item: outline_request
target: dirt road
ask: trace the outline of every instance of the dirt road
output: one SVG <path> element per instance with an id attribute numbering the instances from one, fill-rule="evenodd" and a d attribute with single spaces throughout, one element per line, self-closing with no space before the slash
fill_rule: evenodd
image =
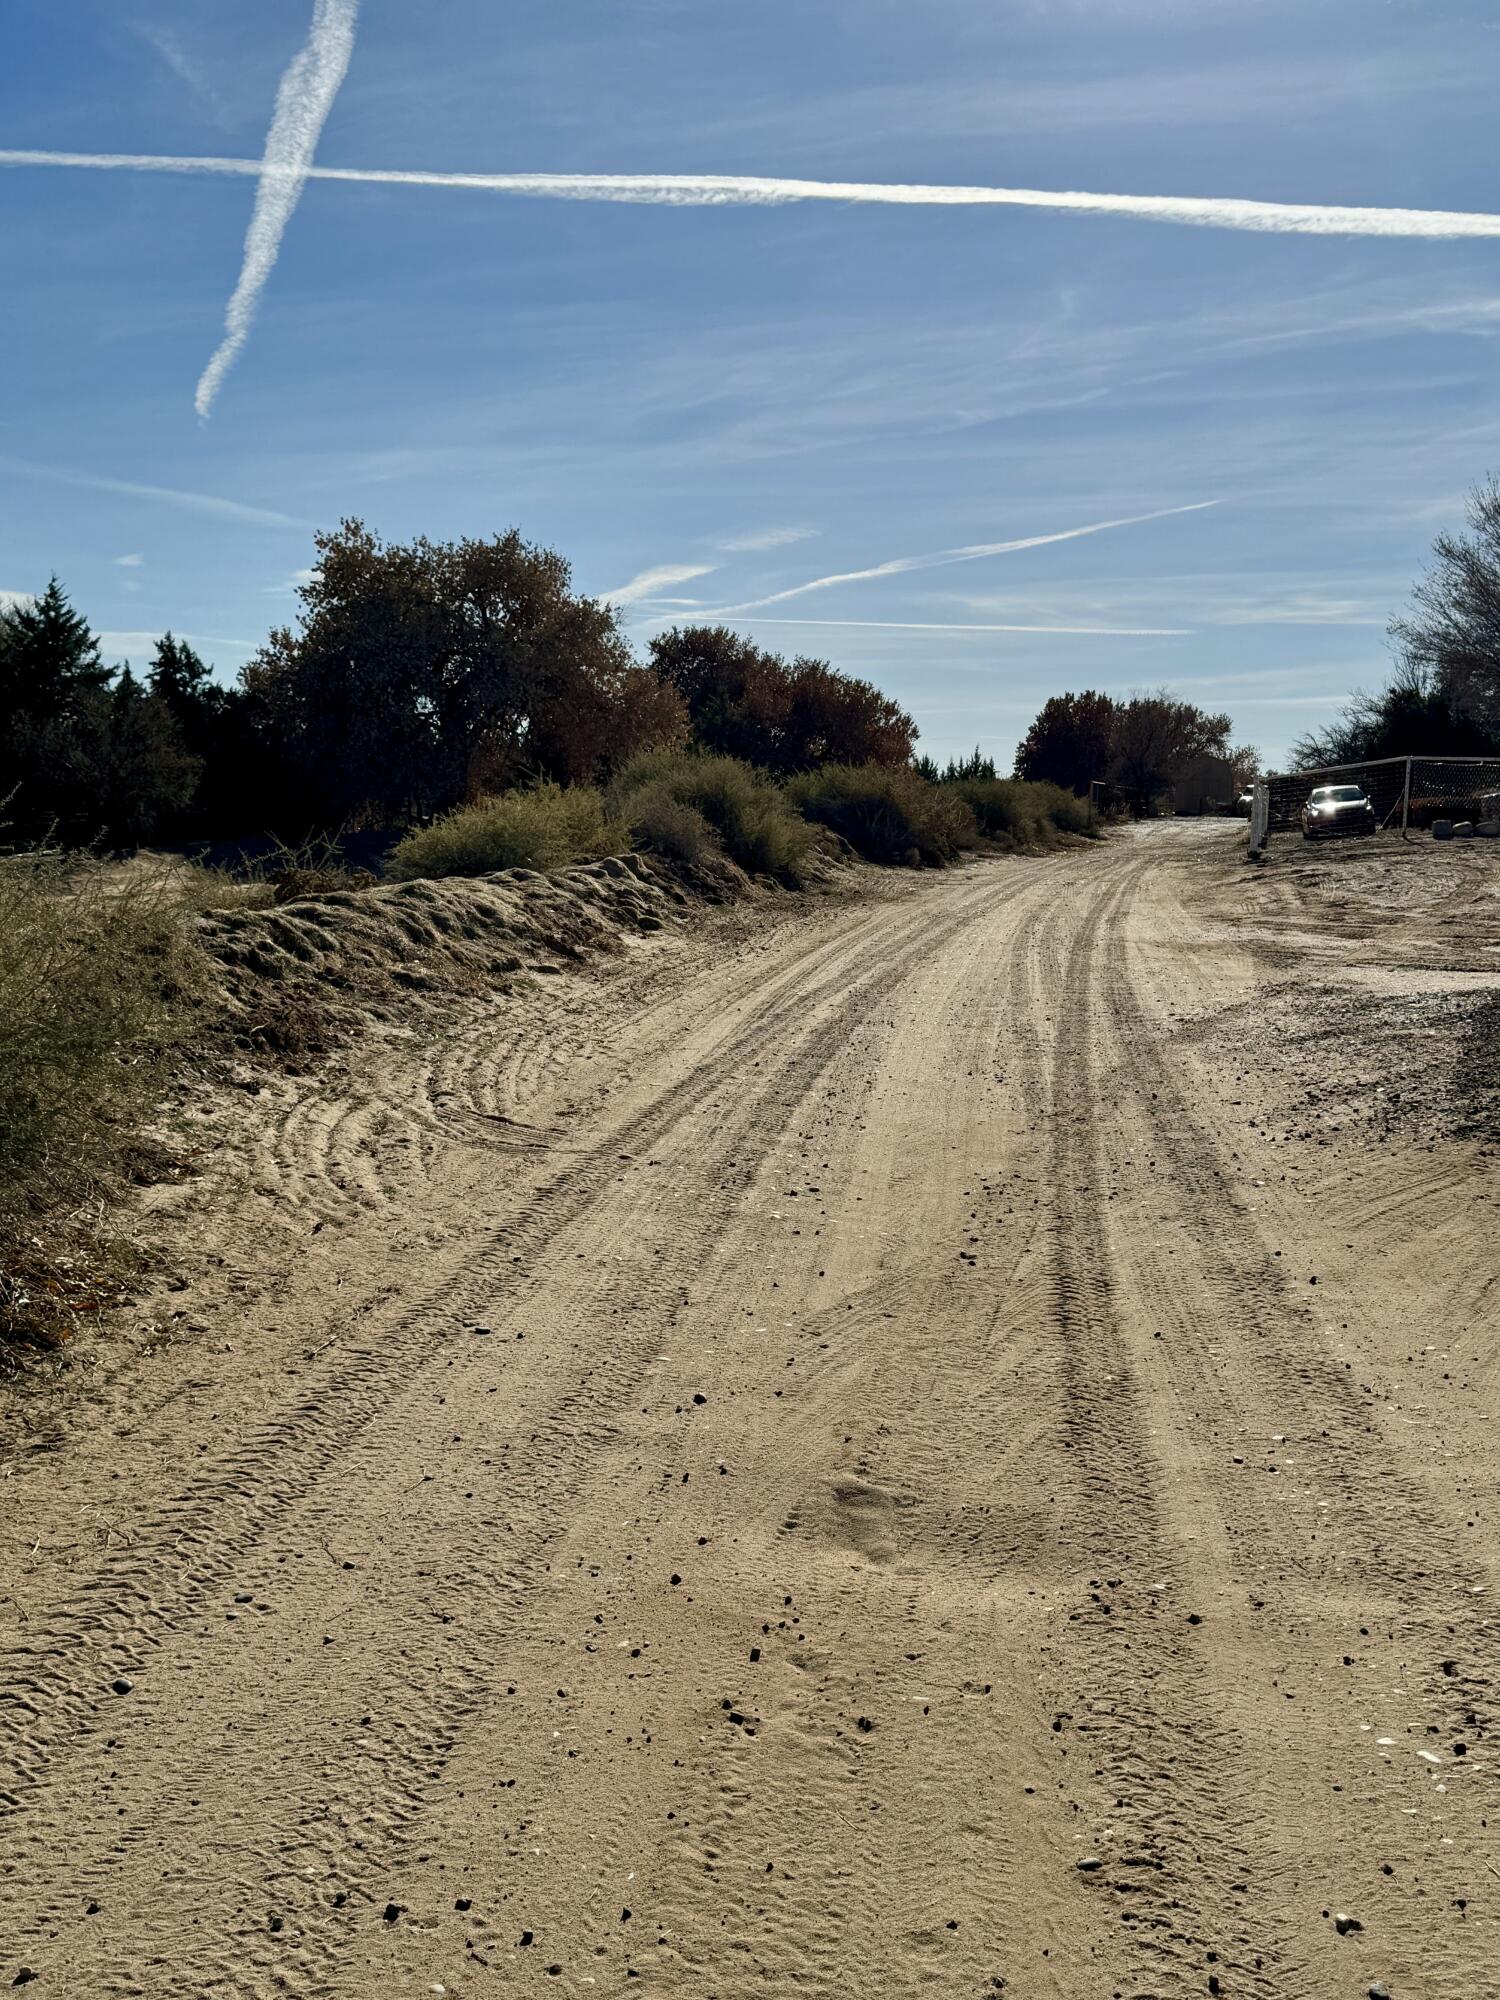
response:
<path id="1" fill-rule="evenodd" d="M 1223 827 L 1157 827 L 1088 853 L 980 865 L 786 917 L 714 950 L 656 944 L 605 993 L 551 994 L 514 1028 L 402 1054 L 340 1097 L 289 1097 L 248 1174 L 302 1253 L 267 1287 L 229 1239 L 189 1295 L 199 1332 L 101 1384 L 75 1435 L 6 1457 L 0 1984 L 31 1972 L 37 1994 L 371 1999 L 627 1989 L 678 2000 L 764 1996 L 1364 1996 L 1441 2000 L 1500 1994 L 1500 1789 L 1490 1736 L 1497 1654 L 1496 1161 L 1479 1146 L 1367 1121 L 1348 1060 L 1335 1105 L 1292 1104 L 1284 1038 L 1267 1032 L 1267 998 L 1438 962 L 1429 915 L 1332 937 L 1303 892 L 1250 878 Z M 1495 970 L 1495 892 L 1474 878 L 1455 963 Z"/>

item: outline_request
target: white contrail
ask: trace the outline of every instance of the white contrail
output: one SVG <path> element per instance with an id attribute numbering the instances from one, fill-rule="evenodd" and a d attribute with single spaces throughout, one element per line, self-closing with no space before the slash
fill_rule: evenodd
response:
<path id="1" fill-rule="evenodd" d="M 626 584 L 602 594 L 600 602 L 617 607 L 626 607 L 647 599 L 658 597 L 662 591 L 712 572 L 714 565 L 663 565 L 643 571 Z"/>
<path id="2" fill-rule="evenodd" d="M 261 293 L 275 265 L 284 232 L 300 198 L 324 124 L 347 71 L 352 52 L 359 0 L 316 0 L 308 41 L 283 74 L 262 163 L 254 210 L 246 238 L 242 271 L 226 311 L 226 334 L 198 383 L 194 402 L 200 417 L 207 417 L 225 377 L 246 342 Z"/>
<path id="3" fill-rule="evenodd" d="M 895 559 L 864 569 L 822 576 L 765 597 L 718 608 L 714 616 L 752 612 L 814 592 L 845 584 L 966 562 L 1058 543 L 1211 508 L 1221 504 L 1217 499 L 1087 524 L 1073 529 Z"/>
<path id="4" fill-rule="evenodd" d="M 1268 233 L 1449 239 L 1500 237 L 1500 213 L 1275 202 L 1229 197 L 1162 196 L 956 185 L 829 181 L 730 175 L 485 174 L 317 167 L 270 159 L 255 161 L 228 157 L 82 153 L 0 149 L 0 165 L 65 167 L 162 173 L 258 176 L 268 185 L 282 180 L 295 196 L 306 179 L 420 187 L 460 188 L 529 197 L 682 206 L 771 205 L 808 201 L 906 206 L 1016 207 L 1135 218 L 1184 225 Z M 333 0 L 320 0 L 320 11 L 333 11 Z"/>
<path id="5" fill-rule="evenodd" d="M 838 619 L 753 618 L 746 621 L 757 627 L 769 625 L 800 628 L 1041 635 L 1066 636 L 1126 636 L 1131 637 L 1192 636 L 1192 628 L 1132 628 L 992 623 L 929 622 Z"/>

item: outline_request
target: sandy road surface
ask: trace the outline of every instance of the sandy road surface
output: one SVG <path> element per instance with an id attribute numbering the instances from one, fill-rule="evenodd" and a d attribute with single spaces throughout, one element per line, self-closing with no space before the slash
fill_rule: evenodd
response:
<path id="1" fill-rule="evenodd" d="M 1480 1148 L 1343 1121 L 1297 1125 L 1264 1003 L 1345 963 L 1439 962 L 1404 929 L 1337 936 L 1229 858 L 1232 828 L 1157 827 L 1086 854 L 986 864 L 793 916 L 719 950 L 667 947 L 587 1006 L 557 998 L 550 1060 L 535 1022 L 410 1061 L 415 1084 L 287 1104 L 252 1173 L 307 1249 L 274 1286 L 224 1268 L 197 1338 L 102 1385 L 78 1434 L 6 1457 L 0 1975 L 60 1996 L 419 1996 L 627 1990 L 662 1996 L 1361 1996 L 1382 1981 L 1396 2000 L 1500 1994 L 1500 1795 L 1491 1728 L 1496 1667 L 1495 1164 Z M 1494 953 L 1493 891 L 1469 884 L 1464 949 Z"/>

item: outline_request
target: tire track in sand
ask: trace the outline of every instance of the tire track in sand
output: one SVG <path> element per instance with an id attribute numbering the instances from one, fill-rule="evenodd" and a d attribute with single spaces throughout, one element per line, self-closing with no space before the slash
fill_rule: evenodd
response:
<path id="1" fill-rule="evenodd" d="M 720 1053 L 618 1127 L 585 1160 L 554 1175 L 513 1226 L 423 1308 L 384 1331 L 380 1345 L 329 1377 L 325 1387 L 192 1483 L 128 1558 L 9 1663 L 13 1760 L 12 1807 L 31 1806 L 19 1823 L 28 1876 L 53 1886 L 25 1931 L 39 1942 L 85 1885 L 70 1856 L 91 1846 L 79 1827 L 42 1868 L 34 1827 L 57 1813 L 46 1791 L 66 1750 L 104 1750 L 99 1689 L 107 1670 L 133 1672 L 209 1635 L 199 1622 L 229 1581 L 250 1582 L 252 1608 L 283 1563 L 267 1538 L 287 1534 L 335 1471 L 330 1522 L 347 1512 L 347 1490 L 378 1492 L 405 1448 L 401 1431 L 419 1392 L 402 1378 L 451 1363 L 471 1378 L 481 1364 L 431 1349 L 434 1319 L 452 1331 L 494 1299 L 515 1262 L 542 1263 L 589 1209 L 609 1201 L 620 1152 L 680 1146 L 700 1158 L 704 1135 L 695 1121 L 709 1098 L 749 1065 L 768 1038 L 804 1022 L 811 1062 L 840 1048 L 847 1024 L 898 971 L 911 930 L 921 925 L 927 949 L 967 922 L 973 891 L 936 926 L 909 908 L 881 914 L 806 952 L 778 982 L 781 996 L 725 1037 Z M 318 1992 L 333 1963 L 329 1933 L 366 1886 L 372 1854 L 418 1811 L 424 1781 L 467 1714 L 491 1692 L 493 1676 L 465 1661 L 394 1686 L 405 1713 L 371 1723 L 358 1747 L 362 1772 L 325 1768 L 315 1789 L 339 1800 L 343 1826 L 259 1827 L 218 1895 L 236 1914 L 192 1956 L 204 1993 L 259 1993 L 261 1958 Z M 498 1636 L 493 1619 L 517 1603 L 560 1519 L 578 1469 L 608 1435 L 611 1412 L 661 1338 L 648 1317 L 579 1381 L 565 1369 L 532 1417 L 530 1481 L 543 1474 L 517 1548 L 497 1567 L 493 1548 L 469 1549 L 422 1613 L 430 1629 L 485 1601 L 487 1637 Z M 168 1835 L 191 1842 L 191 1772 L 163 1773 L 142 1753 L 133 1779 L 112 1780 L 130 1801 L 84 1872 L 102 1886 L 138 1852 L 152 1850 Z M 159 1910 L 147 1916 L 117 1992 L 151 1992 L 150 1934 L 171 1935 L 177 1898 L 163 1887 Z M 774 1075 L 751 1087 L 721 1131 L 715 1157 L 745 1153 L 765 1096 L 780 1087 Z M 555 1267 L 523 1285 L 502 1325 L 531 1312 L 568 1315 Z M 286 1903 L 300 1889 L 307 1935 L 289 1936 L 289 1910 L 272 1931 L 253 1897 Z M 718 1200 L 702 1208 L 705 1226 L 740 1182 L 730 1175 Z M 695 1246 L 686 1234 L 677 1248 L 678 1269 L 689 1268 Z M 181 1886 L 205 1893 L 195 1860 Z M 133 1726 L 146 1722 L 147 1702 L 132 1698 Z M 582 1281 L 590 1314 L 607 1304 Z M 627 1206 L 636 1227 L 651 1196 Z"/>

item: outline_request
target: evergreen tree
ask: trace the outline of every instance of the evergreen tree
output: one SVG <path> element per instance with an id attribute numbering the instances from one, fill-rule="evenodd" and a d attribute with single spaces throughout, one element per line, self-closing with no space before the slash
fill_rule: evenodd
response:
<path id="1" fill-rule="evenodd" d="M 5 614 L 3 638 L 0 642 L 0 727 L 22 718 L 41 726 L 76 718 L 92 696 L 106 691 L 113 676 L 100 657 L 97 643 L 85 619 L 75 611 L 54 575 L 41 597 L 15 605 Z"/>
<path id="2" fill-rule="evenodd" d="M 169 630 L 159 640 L 146 678 L 150 693 L 163 701 L 180 723 L 186 727 L 191 716 L 213 708 L 214 685 L 208 668 L 193 648 L 185 642 L 177 640 Z"/>
<path id="3" fill-rule="evenodd" d="M 0 618 L 0 800 L 4 800 L 5 838 L 91 838 L 103 744 L 107 736 L 110 672 L 100 659 L 96 639 L 54 578 L 40 597 L 11 606 Z"/>
<path id="4" fill-rule="evenodd" d="M 117 846 L 134 846 L 159 836 L 190 801 L 197 786 L 201 765 L 185 746 L 182 731 L 166 702 L 139 682 L 127 667 L 123 669 L 108 699 L 108 716 L 97 776 L 97 809 L 99 832 Z"/>

